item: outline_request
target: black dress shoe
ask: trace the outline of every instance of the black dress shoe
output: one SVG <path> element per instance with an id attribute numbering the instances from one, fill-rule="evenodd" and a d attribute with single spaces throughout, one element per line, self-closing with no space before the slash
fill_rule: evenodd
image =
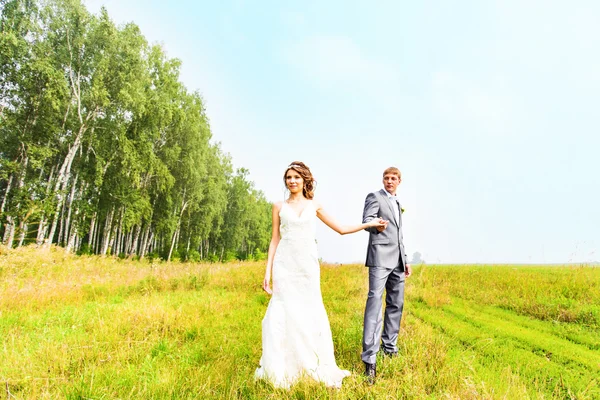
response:
<path id="1" fill-rule="evenodd" d="M 398 356 L 398 351 L 389 351 L 383 350 L 383 352 L 384 356 L 388 357 L 393 358 Z"/>
<path id="2" fill-rule="evenodd" d="M 376 365 L 375 363 L 371 364 L 365 362 L 365 371 L 366 381 L 369 385 L 373 385 L 375 383 L 376 373 Z"/>

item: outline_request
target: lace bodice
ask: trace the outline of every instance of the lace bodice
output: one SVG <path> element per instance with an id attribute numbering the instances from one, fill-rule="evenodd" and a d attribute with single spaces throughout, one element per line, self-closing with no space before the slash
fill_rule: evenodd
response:
<path id="1" fill-rule="evenodd" d="M 282 240 L 294 240 L 298 239 L 315 240 L 316 230 L 316 212 L 313 201 L 311 199 L 299 215 L 287 202 L 283 203 L 279 213 L 280 219 L 280 232 Z"/>

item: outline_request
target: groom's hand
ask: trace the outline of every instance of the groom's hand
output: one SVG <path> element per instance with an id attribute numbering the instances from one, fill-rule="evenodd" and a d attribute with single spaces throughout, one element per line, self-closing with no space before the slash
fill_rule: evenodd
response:
<path id="1" fill-rule="evenodd" d="M 383 232 L 386 228 L 389 222 L 389 221 L 384 220 L 380 218 L 380 222 L 384 224 L 385 225 L 376 227 L 377 231 L 379 232 Z"/>
<path id="2" fill-rule="evenodd" d="M 407 263 L 405 266 L 405 277 L 409 277 L 412 273 L 412 269 L 410 264 Z"/>

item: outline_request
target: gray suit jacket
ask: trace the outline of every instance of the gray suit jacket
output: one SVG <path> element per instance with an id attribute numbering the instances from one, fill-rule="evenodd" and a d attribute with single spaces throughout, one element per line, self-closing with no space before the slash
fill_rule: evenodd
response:
<path id="1" fill-rule="evenodd" d="M 382 218 L 389 221 L 387 228 L 382 232 L 378 232 L 376 228 L 369 228 L 366 230 L 370 233 L 367 252 L 366 263 L 366 267 L 382 267 L 392 269 L 399 265 L 404 270 L 407 260 L 403 243 L 402 224 L 402 212 L 399 213 L 400 219 L 396 220 L 396 214 L 393 208 L 392 201 L 388 199 L 387 193 L 384 189 L 367 195 L 363 213 L 363 224 L 375 218 Z M 399 202 L 398 207 L 401 209 Z"/>

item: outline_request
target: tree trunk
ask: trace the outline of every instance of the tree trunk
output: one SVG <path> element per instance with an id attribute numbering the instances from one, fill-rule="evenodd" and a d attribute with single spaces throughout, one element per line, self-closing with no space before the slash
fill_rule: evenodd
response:
<path id="1" fill-rule="evenodd" d="M 8 232 L 6 230 L 5 233 L 6 239 L 5 243 L 8 248 L 12 248 L 16 229 L 16 222 L 14 216 L 9 216 L 7 219 L 8 224 L 7 228 Z M 19 174 L 19 179 L 17 187 L 20 191 L 24 185 L 28 163 L 28 156 L 25 155 L 22 160 L 21 170 Z M 15 215 L 18 216 L 21 205 L 19 202 L 16 206 Z M 23 218 L 18 218 L 20 219 L 19 226 L 22 231 L 24 220 L 23 222 Z"/>
<path id="2" fill-rule="evenodd" d="M 126 235 L 126 237 L 124 241 L 124 247 L 123 252 L 125 256 L 128 256 L 129 254 L 130 249 L 132 245 L 133 233 L 133 229 L 130 229 Z"/>
<path id="3" fill-rule="evenodd" d="M 76 229 L 72 229 L 69 237 L 67 243 L 65 250 L 66 253 L 70 253 L 76 242 L 77 236 L 77 231 Z"/>
<path id="4" fill-rule="evenodd" d="M 90 224 L 89 236 L 88 241 L 88 245 L 90 249 L 90 251 L 93 251 L 93 245 L 96 232 L 95 228 L 97 215 L 97 212 L 95 211 L 92 216 Z"/>
<path id="5" fill-rule="evenodd" d="M 68 230 L 69 234 L 66 245 L 65 252 L 70 253 L 75 246 L 78 235 L 79 219 L 78 221 L 79 209 L 76 209 L 72 219 L 71 225 Z"/>
<path id="6" fill-rule="evenodd" d="M 116 223 L 113 227 L 112 232 L 110 236 L 110 239 L 107 247 L 114 250 L 114 245 L 116 233 L 118 226 Z M 110 255 L 113 255 L 114 257 L 114 252 Z"/>
<path id="7" fill-rule="evenodd" d="M 55 212 L 50 232 L 48 236 L 50 240 L 44 245 L 49 246 L 52 241 L 60 215 L 59 211 L 63 205 L 64 197 L 64 190 L 66 189 L 70 174 L 72 162 L 76 155 L 81 145 L 83 136 L 87 130 L 89 121 L 94 119 L 98 110 L 97 109 L 90 111 L 84 121 L 81 115 L 81 107 L 80 98 L 76 92 L 75 94 L 79 103 L 79 113 L 80 127 L 76 137 L 65 158 L 57 175 L 56 182 L 53 193 L 57 201 Z"/>
<path id="8" fill-rule="evenodd" d="M 72 221 L 71 226 L 69 230 L 70 233 L 67 242 L 65 252 L 70 253 L 76 246 L 77 241 L 79 234 L 78 236 L 79 218 L 79 209 L 76 209 Z"/>
<path id="9" fill-rule="evenodd" d="M 146 252 L 149 235 L 150 227 L 150 223 L 148 223 L 148 224 L 143 230 L 142 238 L 139 250 L 139 258 L 142 259 L 144 258 Z"/>
<path id="10" fill-rule="evenodd" d="M 94 255 L 95 254 L 100 254 L 101 252 L 102 238 L 103 238 L 101 228 L 100 230 L 101 225 L 99 217 L 97 217 L 95 232 Z"/>
<path id="11" fill-rule="evenodd" d="M 118 245 L 119 247 L 120 231 L 119 224 L 118 224 L 114 226 L 114 230 L 113 239 L 111 247 L 111 254 L 113 255 L 117 255 L 118 257 L 119 252 Z"/>
<path id="12" fill-rule="evenodd" d="M 66 202 L 63 202 L 63 205 L 60 214 L 60 221 L 58 231 L 58 235 L 56 243 L 59 246 L 64 245 L 64 228 L 66 212 Z"/>
<path id="13" fill-rule="evenodd" d="M 137 252 L 138 247 L 139 245 L 139 241 L 141 230 L 141 224 L 137 224 L 135 230 L 135 234 L 133 235 L 133 239 L 131 245 L 129 249 L 129 257 L 133 257 Z"/>
<path id="14" fill-rule="evenodd" d="M 77 139 L 69 151 L 57 176 L 54 191 L 54 197 L 56 198 L 57 202 L 50 231 L 48 236 L 49 240 L 46 244 L 46 247 L 51 244 L 55 233 L 59 218 L 61 217 L 61 210 L 64 204 L 64 191 L 67 185 L 68 180 L 69 180 L 71 164 L 76 154 L 77 150 L 80 145 L 80 138 L 78 134 Z"/>
<path id="15" fill-rule="evenodd" d="M 170 261 L 175 244 L 178 231 L 179 227 L 179 223 L 177 226 L 177 227 L 174 232 L 172 237 L 170 249 L 168 254 L 167 261 Z"/>
<path id="16" fill-rule="evenodd" d="M 7 222 L 5 225 L 5 230 L 3 238 L 3 242 L 8 248 L 12 248 L 12 245 L 14 240 L 15 226 L 14 219 L 11 215 L 7 216 Z"/>
<path id="17" fill-rule="evenodd" d="M 110 239 L 111 233 L 112 221 L 114 213 L 114 208 L 112 208 L 109 213 L 108 213 L 106 218 L 104 231 L 102 241 L 102 245 L 100 253 L 101 255 L 105 256 L 108 250 Z"/>
<path id="18" fill-rule="evenodd" d="M 36 241 L 37 246 L 41 246 L 43 244 L 46 233 L 46 227 L 45 212 L 42 213 L 38 227 L 38 231 Z M 45 192 L 45 197 L 47 200 L 50 194 L 51 183 L 53 179 L 53 176 L 55 168 L 56 167 L 52 166 L 47 183 L 46 194 Z"/>
<path id="19" fill-rule="evenodd" d="M 75 194 L 78 178 L 78 174 L 76 174 L 72 184 L 70 194 L 67 200 L 66 207 L 67 213 L 65 222 L 64 227 L 63 241 L 68 247 L 68 242 L 70 239 L 71 225 L 72 205 L 74 200 Z M 61 229 L 62 231 L 62 226 Z"/>
<path id="20" fill-rule="evenodd" d="M 0 214 L 2 214 L 4 212 L 7 201 L 8 196 L 10 192 L 12 184 L 14 174 L 11 174 L 8 180 L 7 186 L 4 194 L 2 202 L 0 208 Z"/>
<path id="21" fill-rule="evenodd" d="M 119 256 L 122 251 L 122 245 L 124 233 L 123 232 L 123 225 L 124 211 L 125 211 L 124 207 L 121 207 L 121 210 L 119 220 L 118 229 L 116 225 L 115 228 L 117 228 L 115 236 L 114 253 L 117 257 Z"/>
<path id="22" fill-rule="evenodd" d="M 171 241 L 171 246 L 168 255 L 167 261 L 170 261 L 174 248 L 178 239 L 183 214 L 189 203 L 189 201 L 185 201 L 185 189 L 183 194 L 182 201 L 182 205 L 181 210 L 179 214 L 177 225 Z"/>
<path id="23" fill-rule="evenodd" d="M 143 255 L 145 255 L 150 252 L 154 251 L 154 248 L 156 239 L 153 231 L 150 226 L 149 231 L 149 237 L 147 243 L 147 247 L 144 247 L 143 250 Z"/>
<path id="24" fill-rule="evenodd" d="M 76 203 L 74 214 L 71 220 L 70 226 L 68 226 L 68 231 L 70 232 L 69 239 L 67 243 L 67 252 L 70 252 L 74 247 L 77 251 L 79 240 L 79 226 L 81 222 L 85 219 L 85 215 L 80 216 L 80 208 L 76 206 L 80 203 Z M 76 195 L 73 188 L 72 197 L 69 204 L 69 215 L 71 215 L 71 211 L 74 199 L 81 199 L 84 191 L 87 187 L 87 182 L 82 182 Z M 74 182 L 73 187 L 74 189 L 78 180 L 78 174 L 77 174 Z"/>
<path id="25" fill-rule="evenodd" d="M 20 234 L 19 237 L 19 241 L 17 247 L 21 247 L 22 246 L 27 232 L 28 226 L 28 224 L 21 221 L 19 227 Z"/>

